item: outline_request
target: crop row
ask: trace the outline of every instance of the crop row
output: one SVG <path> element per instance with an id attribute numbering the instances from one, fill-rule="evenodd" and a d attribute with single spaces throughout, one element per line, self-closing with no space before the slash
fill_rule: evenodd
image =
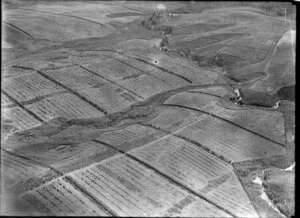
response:
<path id="1" fill-rule="evenodd" d="M 108 59 L 103 61 L 86 65 L 87 68 L 103 76 L 104 77 L 117 82 L 122 80 L 127 77 L 132 76 L 138 76 L 142 74 L 142 71 L 138 70 L 123 63 L 114 59 Z"/>
<path id="2" fill-rule="evenodd" d="M 122 96 L 117 92 L 117 88 L 112 85 L 107 84 L 98 88 L 92 88 L 84 90 L 78 92 L 80 95 L 85 97 L 92 102 L 96 104 L 100 107 L 103 108 L 110 113 L 116 112 L 124 109 L 128 107 L 132 104 L 136 102 L 134 100 L 130 101 L 125 98 Z M 129 95 L 131 94 L 126 93 Z"/>
<path id="3" fill-rule="evenodd" d="M 186 85 L 188 85 L 188 83 L 184 80 L 172 74 L 170 74 L 154 66 L 137 60 L 132 58 L 128 58 L 124 60 L 121 60 L 137 68 L 146 73 L 158 78 L 163 81 L 170 85 L 174 88 Z"/>
<path id="4" fill-rule="evenodd" d="M 240 128 L 236 126 L 225 121 L 219 120 L 214 118 L 208 117 L 180 131 L 178 134 L 185 137 L 195 141 L 199 143 L 213 151 L 217 154 L 225 157 L 225 159 L 235 162 L 249 159 L 253 159 L 280 154 L 284 152 L 283 148 L 246 130 Z"/>
<path id="5" fill-rule="evenodd" d="M 31 100 L 37 97 L 43 96 L 49 94 L 56 93 L 64 90 L 63 88 L 48 80 L 40 75 L 36 73 L 32 73 L 16 77 L 4 79 L 3 82 L 3 90 L 7 92 L 10 95 L 16 100 L 20 102 L 25 101 Z"/>
<path id="6" fill-rule="evenodd" d="M 151 135 L 155 135 L 156 131 L 150 128 L 143 126 L 135 124 L 120 130 L 118 130 L 106 133 L 97 138 L 97 140 L 99 140 L 115 146 L 118 146 L 125 143 L 129 143 L 142 138 Z"/>
<path id="7" fill-rule="evenodd" d="M 62 178 L 58 178 L 50 183 L 42 186 L 34 190 L 25 193 L 22 197 L 27 202 L 33 207 L 37 210 L 44 215 L 66 216 L 105 216 L 109 215 L 105 211 L 101 209 L 96 205 L 88 198 L 76 189 Z"/>
<path id="8" fill-rule="evenodd" d="M 149 216 L 174 215 L 189 215 L 200 216 L 204 214 L 211 216 L 218 214 L 227 216 L 229 215 L 214 206 L 194 196 L 189 195 L 188 193 L 167 180 L 153 171 L 142 165 L 138 162 L 128 157 L 122 155 L 118 157 L 79 171 L 71 173 L 72 178 L 87 190 L 88 190 L 99 200 L 106 203 L 108 207 L 115 211 L 118 216 Z M 192 208 L 198 208 L 191 213 L 189 210 L 185 211 L 178 210 L 184 202 L 188 200 L 188 198 Z"/>
<path id="9" fill-rule="evenodd" d="M 40 117 L 43 121 L 47 121 L 53 118 L 58 117 L 64 117 L 69 119 L 80 118 L 102 117 L 101 116 L 105 115 L 99 111 L 82 100 L 78 97 L 69 93 L 68 93 L 44 99 L 36 103 L 24 106 L 33 112 Z"/>
<path id="10" fill-rule="evenodd" d="M 204 195 L 214 202 L 217 203 L 219 202 L 225 208 L 230 211 L 238 217 L 258 217 L 258 216 L 253 206 L 244 190 L 242 186 L 235 175 L 232 173 L 229 174 L 232 176 L 223 183 L 212 188 L 209 192 L 205 193 Z"/>
<path id="11" fill-rule="evenodd" d="M 107 81 L 106 81 L 95 75 L 77 66 L 72 66 L 74 67 L 69 67 L 56 70 L 50 70 L 44 71 L 45 74 L 55 80 L 61 83 L 71 89 L 74 90 L 82 89 L 91 87 L 96 86 L 101 86 L 107 84 Z"/>
<path id="12" fill-rule="evenodd" d="M 173 136 L 168 136 L 160 140 L 158 140 L 140 148 L 134 150 L 129 153 L 156 167 L 164 172 L 171 177 L 184 183 L 191 188 L 197 190 L 206 185 L 208 179 L 220 176 L 223 173 L 231 170 L 231 166 L 211 155 L 194 145 L 188 142 Z"/>
<path id="13" fill-rule="evenodd" d="M 148 75 L 141 75 L 139 77 L 122 81 L 119 83 L 124 86 L 130 90 L 140 95 L 145 99 L 150 97 L 158 93 L 172 89 L 172 87 L 171 86 L 156 78 L 152 77 Z"/>
<path id="14" fill-rule="evenodd" d="M 99 28 L 99 24 L 97 24 L 70 17 L 64 16 L 56 16 L 48 14 L 40 13 L 31 11 L 24 16 L 20 17 L 14 16 L 9 18 L 9 22 L 27 32 L 35 38 L 39 38 L 54 41 L 67 41 L 75 39 L 87 38 L 94 37 L 99 37 L 111 33 L 111 30 L 107 28 Z"/>
<path id="15" fill-rule="evenodd" d="M 2 162 L 1 167 L 3 174 L 4 181 L 3 179 L 3 181 L 5 186 L 11 186 L 22 181 L 38 175 L 43 173 L 47 171 L 47 169 L 32 163 L 22 158 L 10 155 L 5 152 L 2 152 L 1 158 Z"/>
<path id="16" fill-rule="evenodd" d="M 1 106 L 10 106 L 14 104 L 5 94 L 1 92 Z"/>
<path id="17" fill-rule="evenodd" d="M 221 109 L 212 113 L 223 118 L 231 121 L 238 124 L 259 134 L 263 134 L 265 136 L 269 138 L 274 139 L 279 142 L 284 143 L 284 122 L 283 113 L 276 111 L 266 111 L 257 109 L 237 110 L 232 110 L 224 108 L 219 108 Z"/>
<path id="18" fill-rule="evenodd" d="M 18 106 L 14 106 L 16 107 L 8 108 L 2 108 L 2 112 L 1 116 L 3 124 L 4 123 L 10 123 L 16 127 L 16 130 L 21 130 L 30 129 L 37 126 L 41 125 L 41 122 L 33 117 L 26 111 L 20 107 Z"/>

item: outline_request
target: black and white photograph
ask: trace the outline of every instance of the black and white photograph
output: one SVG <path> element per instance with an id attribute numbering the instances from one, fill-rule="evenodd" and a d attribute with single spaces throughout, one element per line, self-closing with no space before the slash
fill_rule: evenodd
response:
<path id="1" fill-rule="evenodd" d="M 1 58 L 1 161 L 0 216 L 75 216 L 124 217 L 275 218 L 295 217 L 295 105 L 296 65 L 296 3 L 292 1 L 198 1 L 68 0 L 1 0 L 2 19 Z"/>

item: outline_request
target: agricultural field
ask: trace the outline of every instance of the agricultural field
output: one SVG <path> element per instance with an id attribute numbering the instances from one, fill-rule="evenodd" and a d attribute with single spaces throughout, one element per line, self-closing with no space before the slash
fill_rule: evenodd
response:
<path id="1" fill-rule="evenodd" d="M 148 142 L 155 140 L 165 134 L 157 130 L 149 127 L 136 124 L 135 124 L 122 129 L 105 133 L 96 139 L 97 141 L 106 143 L 113 146 L 125 151 L 127 151 L 131 149 L 147 143 Z"/>
<path id="2" fill-rule="evenodd" d="M 1 113 L 1 124 L 3 127 L 2 131 L 3 130 L 5 133 L 6 129 L 5 125 L 6 126 L 10 129 L 14 131 L 19 131 L 33 128 L 42 124 L 42 122 L 36 118 L 31 115 L 30 113 L 19 106 L 14 106 L 16 107 L 6 108 L 2 108 Z"/>
<path id="3" fill-rule="evenodd" d="M 37 115 L 41 119 L 44 121 L 48 121 L 54 118 L 59 117 L 63 117 L 69 119 L 81 118 L 85 118 L 100 117 L 104 115 L 103 113 L 87 103 L 75 95 L 67 93 L 47 98 L 35 103 L 26 105 L 25 107 Z"/>
<path id="4" fill-rule="evenodd" d="M 295 215 L 294 189 L 295 161 L 295 108 L 296 6 L 290 3 L 278 2 L 231 2 L 191 1 L 186 2 L 140 1 L 85 1 L 2 0 L 2 42 L 1 129 L 1 168 L 0 215 L 9 216 L 69 216 L 188 217 L 241 217 L 258 218 L 279 217 L 286 218 Z"/>
<path id="5" fill-rule="evenodd" d="M 30 73 L 32 74 L 27 74 L 11 78 L 3 79 L 2 82 L 3 82 L 2 89 L 5 92 L 12 98 L 17 101 L 22 103 L 23 102 L 34 100 L 47 95 L 58 93 L 64 91 L 65 91 L 65 89 L 56 84 L 40 75 L 36 73 Z"/>
<path id="6" fill-rule="evenodd" d="M 185 137 L 195 141 L 210 149 L 218 154 L 223 156 L 230 161 L 235 162 L 247 160 L 252 159 L 257 159 L 270 156 L 284 154 L 285 152 L 285 148 L 278 144 L 264 138 L 258 135 L 236 126 L 229 122 L 216 118 L 212 117 L 208 117 L 200 121 L 185 128 L 177 134 Z M 213 133 L 213 138 L 211 137 Z"/>
<path id="7" fill-rule="evenodd" d="M 285 140 L 284 119 L 282 112 L 276 111 L 265 111 L 257 109 L 239 110 L 231 110 L 224 108 L 218 107 L 221 109 L 213 111 L 213 114 L 230 121 L 266 137 L 274 140 L 280 143 L 284 144 Z"/>
<path id="8" fill-rule="evenodd" d="M 166 101 L 165 100 L 164 104 L 169 105 L 167 104 L 183 106 L 201 110 L 203 108 L 210 104 L 218 102 L 219 97 L 214 94 L 206 93 L 200 93 L 195 91 L 192 91 L 188 92 L 184 92 L 174 95 Z"/>
<path id="9" fill-rule="evenodd" d="M 134 103 L 136 102 L 136 101 L 135 97 L 123 89 L 115 85 L 111 84 L 106 84 L 97 88 L 92 88 L 81 90 L 78 92 L 80 95 L 85 97 L 90 101 L 96 104 L 110 113 L 112 113 L 120 111 L 128 107 Z"/>
<path id="10" fill-rule="evenodd" d="M 152 76 L 161 80 L 174 88 L 175 88 L 190 84 L 187 81 L 171 73 L 169 73 L 154 66 L 150 64 L 147 64 L 143 62 L 136 60 L 132 58 L 128 58 L 124 59 L 125 58 L 119 58 L 120 60 L 125 62 L 129 64 L 134 67 L 139 69 L 145 73 L 152 75 Z"/>
<path id="11" fill-rule="evenodd" d="M 147 62 L 152 63 L 161 68 L 172 73 L 172 74 L 182 78 L 189 82 L 190 83 L 200 83 L 205 80 L 205 84 L 213 84 L 214 81 L 218 78 L 218 74 L 213 71 L 204 69 L 200 69 L 193 63 L 192 63 L 188 60 L 178 58 L 169 56 L 164 54 L 160 54 L 146 55 L 145 54 L 142 56 L 140 56 L 140 58 Z"/>
<path id="12" fill-rule="evenodd" d="M 2 70 L 1 75 L 2 73 L 2 78 L 16 77 L 19 76 L 27 74 L 30 74 L 36 72 L 33 70 L 26 69 L 16 68 L 6 68 Z"/>
<path id="13" fill-rule="evenodd" d="M 99 201 L 103 202 L 119 216 L 168 216 L 172 215 L 175 216 L 181 213 L 181 215 L 185 216 L 189 214 L 197 216 L 204 214 L 206 214 L 210 217 L 222 215 L 228 217 L 228 214 L 218 209 L 212 205 L 196 197 L 168 182 L 154 171 L 147 168 L 136 161 L 124 156 L 110 159 L 100 164 L 97 164 L 79 171 L 74 172 L 70 174 L 72 178 L 95 196 Z M 185 215 L 185 211 L 181 212 L 179 208 L 187 201 L 190 207 L 198 207 L 193 213 L 189 212 Z M 153 189 L 153 184 L 157 188 Z M 164 199 L 170 199 L 167 201 Z"/>
<path id="14" fill-rule="evenodd" d="M 205 116 L 200 112 L 198 113 L 187 109 L 181 108 L 169 107 L 171 108 L 162 107 L 158 116 L 147 123 L 155 128 L 157 128 L 173 132 L 194 121 L 200 116 Z"/>
<path id="15" fill-rule="evenodd" d="M 194 145 L 181 139 L 171 136 L 160 140 L 156 141 L 145 146 L 134 150 L 129 153 L 150 164 L 169 176 L 196 191 L 202 193 L 200 190 L 207 189 L 211 180 L 215 180 L 220 177 L 229 173 L 232 169 L 230 165 Z M 236 177 L 233 184 L 229 181 L 230 189 L 227 184 L 214 184 L 212 190 L 205 192 L 205 195 L 216 204 L 222 204 L 222 206 L 230 211 L 237 216 L 252 217 L 256 215 L 255 211 L 246 194 L 238 183 L 237 178 Z M 240 202 L 244 202 L 246 205 L 240 205 Z M 227 180 L 233 180 L 231 178 Z M 222 186 L 219 188 L 215 187 Z"/>
<path id="16" fill-rule="evenodd" d="M 6 97 L 8 96 L 6 95 L 1 92 L 1 106 L 3 107 L 10 106 L 14 105 L 14 101 L 13 103 L 9 98 L 10 97 Z"/>
<path id="17" fill-rule="evenodd" d="M 97 86 L 101 86 L 107 83 L 108 82 L 99 77 L 77 66 L 73 66 L 75 67 L 69 67 L 56 70 L 49 70 L 43 71 L 45 74 L 55 81 L 64 85 L 68 88 L 74 90 L 84 89 L 87 88 Z"/>
<path id="18" fill-rule="evenodd" d="M 21 29 L 26 32 L 34 38 L 38 39 L 42 39 L 59 42 L 63 41 L 67 41 L 77 39 L 87 38 L 99 36 L 105 36 L 113 32 L 110 28 L 101 26 L 97 23 L 91 22 L 81 19 L 75 18 L 71 16 L 64 16 L 41 12 L 37 11 L 33 11 L 21 10 L 16 9 L 6 14 L 5 21 Z"/>
<path id="19" fill-rule="evenodd" d="M 37 164 L 32 162 L 27 159 L 21 158 L 17 156 L 12 155 L 6 152 L 1 152 L 1 180 L 3 181 L 3 185 L 6 186 L 10 189 L 14 187 L 18 184 L 30 179 L 32 177 L 36 177 L 41 176 L 41 175 L 46 173 L 49 169 L 46 168 L 38 165 Z"/>
<path id="20" fill-rule="evenodd" d="M 121 85 L 127 88 L 133 92 L 141 96 L 145 99 L 146 99 L 152 96 L 161 92 L 171 90 L 172 86 L 163 81 L 152 76 L 146 75 L 144 74 L 137 77 L 124 80 L 120 82 Z"/>
<path id="21" fill-rule="evenodd" d="M 69 172 L 86 166 L 95 162 L 100 161 L 114 155 L 115 151 L 99 143 L 92 141 L 82 143 L 78 144 L 60 144 L 56 145 L 50 144 L 37 144 L 29 145 L 21 147 L 14 149 L 14 152 L 25 157 L 35 161 L 40 162 L 59 170 L 61 172 Z"/>
<path id="22" fill-rule="evenodd" d="M 101 208 L 92 201 L 85 195 L 79 191 L 67 181 L 65 177 L 63 177 L 50 182 L 34 190 L 24 193 L 21 197 L 33 207 L 42 215 L 71 216 L 96 216 L 94 215 L 103 216 L 107 216 L 110 214 L 108 212 Z"/>
<path id="23" fill-rule="evenodd" d="M 85 67 L 98 74 L 108 79 L 115 81 L 119 81 L 126 80 L 130 78 L 134 78 L 139 76 L 144 73 L 143 72 L 139 70 L 132 67 L 125 63 L 123 63 L 115 59 L 110 59 L 102 61 L 93 63 L 88 65 L 84 65 Z"/>

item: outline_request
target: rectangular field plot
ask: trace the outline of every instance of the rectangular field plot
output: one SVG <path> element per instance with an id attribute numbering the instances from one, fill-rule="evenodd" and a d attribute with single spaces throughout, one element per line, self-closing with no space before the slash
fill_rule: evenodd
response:
<path id="1" fill-rule="evenodd" d="M 142 74 L 143 74 L 143 72 L 139 70 L 125 64 L 115 59 L 108 59 L 103 61 L 89 64 L 84 66 L 85 67 L 102 76 L 106 78 L 117 82 L 123 80 L 125 80 L 131 78 L 137 77 Z"/>
<path id="2" fill-rule="evenodd" d="M 5 152 L 1 152 L 1 176 L 3 179 L 3 185 L 9 188 L 13 187 L 16 184 L 29 179 L 32 177 L 37 177 L 35 176 L 41 175 L 47 172 L 49 170 L 48 169 L 37 165 L 25 159 L 15 156 L 12 155 Z"/>
<path id="3" fill-rule="evenodd" d="M 284 118 L 282 112 L 274 111 L 269 111 L 256 109 L 238 110 L 232 110 L 225 108 L 221 108 L 212 113 L 216 115 L 238 124 L 248 129 L 266 137 L 276 141 L 280 143 L 285 143 L 285 139 Z"/>
<path id="4" fill-rule="evenodd" d="M 83 90 L 78 92 L 80 95 L 85 97 L 92 102 L 102 108 L 108 111 L 108 113 L 113 113 L 124 109 L 136 102 L 135 98 L 129 93 L 125 91 L 121 88 L 115 85 L 110 84 L 106 84 L 106 85 L 101 86 L 98 88 L 91 88 Z"/>
<path id="5" fill-rule="evenodd" d="M 175 131 L 180 128 L 196 120 L 203 113 L 199 112 L 196 112 L 183 108 L 167 107 L 163 107 L 165 108 L 160 108 L 160 114 L 152 120 L 151 120 L 147 123 L 155 127 L 160 128 L 164 130 Z"/>
<path id="6" fill-rule="evenodd" d="M 70 173 L 71 177 L 86 190 L 88 190 L 94 197 L 103 202 L 113 211 L 119 216 L 176 216 L 180 215 L 183 216 L 194 215 L 195 217 L 200 216 L 207 215 L 207 217 L 215 217 L 219 215 L 228 217 L 228 214 L 197 197 L 192 195 L 171 183 L 167 180 L 150 169 L 131 159 L 123 155 L 120 155 L 103 162 L 75 172 Z M 191 211 L 183 211 L 181 210 L 188 205 L 192 208 L 198 208 Z"/>
<path id="7" fill-rule="evenodd" d="M 156 77 L 170 85 L 174 88 L 190 84 L 187 81 L 179 77 L 169 73 L 163 71 L 154 66 L 131 58 L 126 58 L 128 59 L 120 59 L 120 60 L 125 62 L 136 68 L 137 68 L 146 73 L 150 74 L 155 77 Z"/>
<path id="8" fill-rule="evenodd" d="M 100 86 L 106 84 L 107 82 L 99 77 L 77 66 L 73 66 L 75 67 L 70 67 L 54 70 L 49 70 L 45 71 L 45 75 L 46 74 L 53 79 L 63 84 L 69 88 L 75 90 L 87 88 L 95 86 Z"/>
<path id="9" fill-rule="evenodd" d="M 172 87 L 166 83 L 154 77 L 152 77 L 148 75 L 141 75 L 140 77 L 124 80 L 119 82 L 119 83 L 133 92 L 140 95 L 141 96 L 145 99 L 150 97 L 161 92 L 166 91 L 172 89 Z"/>
<path id="10" fill-rule="evenodd" d="M 151 141 L 155 140 L 163 135 L 164 135 L 164 133 L 160 131 L 156 130 L 152 128 L 136 124 L 135 124 L 122 129 L 113 131 L 105 133 L 96 139 L 98 140 L 117 147 L 125 151 L 127 151 L 138 146 L 145 144 Z"/>
<path id="11" fill-rule="evenodd" d="M 167 55 L 161 54 L 150 54 L 145 55 L 145 54 L 141 56 L 141 59 L 154 64 L 164 69 L 189 80 L 193 83 L 210 84 L 212 84 L 218 77 L 218 73 L 217 73 L 213 71 L 199 68 L 196 64 L 188 60 L 185 60 L 181 58 L 177 58 L 171 57 Z"/>
<path id="12" fill-rule="evenodd" d="M 209 183 L 209 185 L 202 190 L 198 191 L 206 197 L 213 202 L 218 203 L 222 207 L 226 209 L 238 217 L 248 217 L 250 218 L 255 217 L 259 217 L 250 200 L 249 199 L 242 186 L 232 171 L 221 178 L 215 179 L 220 181 L 213 181 Z"/>
<path id="13" fill-rule="evenodd" d="M 107 216 L 111 215 L 102 208 L 98 206 L 82 193 L 76 189 L 69 183 L 65 181 L 65 178 L 59 178 L 38 188 L 34 190 L 27 192 L 21 197 L 26 201 L 33 207 L 38 211 L 44 215 L 51 216 Z"/>
<path id="14" fill-rule="evenodd" d="M 195 141 L 208 148 L 212 151 L 218 154 L 224 156 L 228 160 L 235 162 L 252 159 L 256 159 L 265 157 L 270 156 L 284 154 L 285 150 L 284 148 L 272 142 L 253 133 L 227 122 L 216 118 L 208 117 L 187 127 L 176 134 L 178 134 Z"/>
<path id="15" fill-rule="evenodd" d="M 144 161 L 158 169 L 169 176 L 173 179 L 187 186 L 197 192 L 205 195 L 210 200 L 228 210 L 237 216 L 241 213 L 254 216 L 255 212 L 246 194 L 240 184 L 236 181 L 232 184 L 230 183 L 226 186 L 222 185 L 224 181 L 218 182 L 221 184 L 215 183 L 211 184 L 211 180 L 219 180 L 225 177 L 225 182 L 230 179 L 225 175 L 232 174 L 232 166 L 220 160 L 197 146 L 178 138 L 170 136 L 137 149 L 131 151 L 130 154 Z M 217 191 L 212 195 L 210 191 L 217 187 L 222 184 L 221 191 Z M 226 197 L 232 193 L 229 203 L 222 203 L 226 201 Z M 242 200 L 243 205 L 239 204 Z"/>
<path id="16" fill-rule="evenodd" d="M 38 97 L 44 96 L 46 95 L 60 92 L 65 90 L 63 88 L 57 85 L 51 81 L 36 73 L 31 73 L 29 74 L 23 75 L 16 77 L 11 78 L 3 79 L 3 90 L 9 94 L 7 95 L 9 95 L 17 101 L 22 102 L 34 99 Z"/>
<path id="17" fill-rule="evenodd" d="M 174 95 L 166 101 L 165 100 L 164 104 L 172 104 L 190 107 L 196 109 L 200 109 L 204 108 L 209 105 L 214 104 L 219 100 L 219 98 L 215 96 L 199 93 L 183 92 L 175 95 Z"/>
<path id="18" fill-rule="evenodd" d="M 69 93 L 68 93 L 44 99 L 36 103 L 24 106 L 38 115 L 43 121 L 47 121 L 53 118 L 59 117 L 63 117 L 69 119 L 76 119 L 85 118 L 100 117 L 104 115 L 104 114 L 84 101 L 78 97 Z"/>
<path id="19" fill-rule="evenodd" d="M 202 149 L 182 139 L 172 136 L 168 136 L 148 144 L 147 145 L 133 150 L 129 153 L 153 166 L 174 179 L 184 184 L 194 190 L 199 190 L 207 184 L 209 179 L 215 178 L 220 176 L 223 174 L 232 170 L 232 166 L 220 160 Z"/>
<path id="20" fill-rule="evenodd" d="M 32 116 L 26 111 L 20 107 L 18 106 L 14 106 L 16 107 L 8 108 L 2 108 L 1 113 L 1 123 L 4 124 L 8 124 L 14 126 L 16 131 L 24 130 L 33 128 L 42 124 L 43 123 L 36 119 Z"/>
<path id="21" fill-rule="evenodd" d="M 14 101 L 13 103 L 5 94 L 1 92 L 1 106 L 5 106 L 3 107 L 7 106 L 11 106 L 14 105 Z"/>

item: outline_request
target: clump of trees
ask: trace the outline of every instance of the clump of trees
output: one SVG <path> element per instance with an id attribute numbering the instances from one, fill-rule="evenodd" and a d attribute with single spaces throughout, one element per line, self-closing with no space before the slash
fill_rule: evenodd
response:
<path id="1" fill-rule="evenodd" d="M 146 20 L 142 20 L 141 22 L 142 26 L 143 26 L 148 29 L 155 29 L 153 30 L 161 32 L 161 34 L 168 35 L 172 35 L 173 33 L 173 28 L 171 26 L 163 25 L 159 25 L 159 21 L 165 16 L 163 12 L 155 12 Z"/>
<path id="2" fill-rule="evenodd" d="M 168 42 L 168 37 L 166 36 L 164 36 L 160 44 L 160 49 L 166 51 L 168 50 L 169 43 Z"/>

